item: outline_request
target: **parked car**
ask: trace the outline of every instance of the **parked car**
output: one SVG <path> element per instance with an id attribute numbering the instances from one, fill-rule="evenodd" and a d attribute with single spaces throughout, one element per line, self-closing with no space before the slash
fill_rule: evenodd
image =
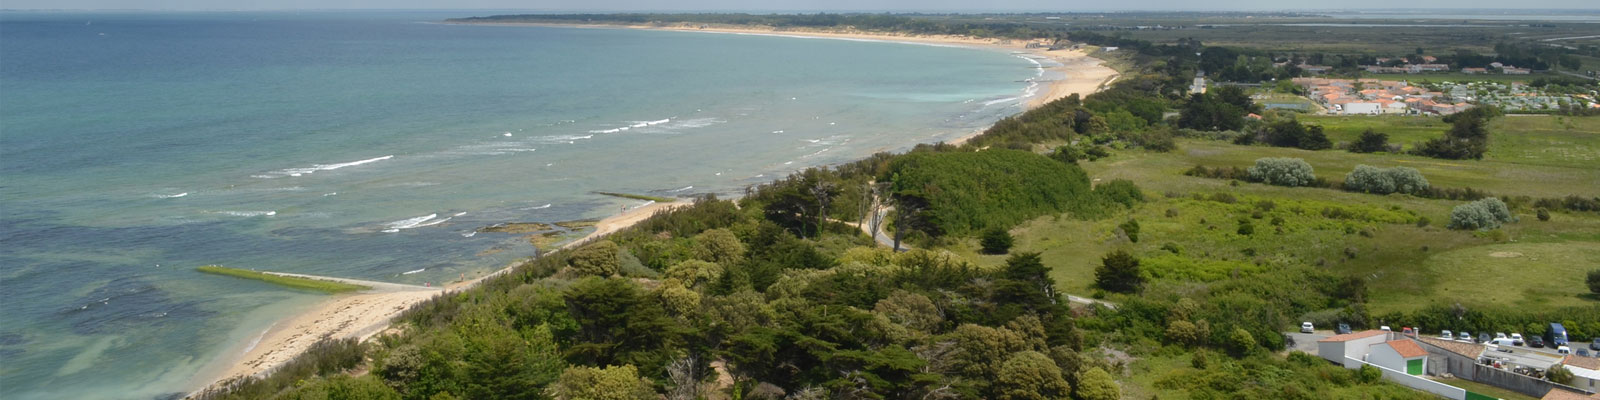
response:
<path id="1" fill-rule="evenodd" d="M 1386 325 L 1382 325 L 1379 329 L 1382 331 L 1388 332 L 1392 332 L 1391 328 L 1390 327 Z"/>
<path id="2" fill-rule="evenodd" d="M 1498 339 L 1504 339 L 1509 338 L 1505 333 L 1501 332 L 1496 332 L 1495 334 L 1495 338 Z"/>
<path id="3" fill-rule="evenodd" d="M 1598 352 L 1600 352 L 1600 337 L 1596 337 L 1598 338 L 1594 338 L 1592 343 L 1590 344 L 1589 348 Z"/>
<path id="4" fill-rule="evenodd" d="M 1528 346 L 1536 348 L 1541 348 L 1545 347 L 1545 343 L 1542 337 L 1538 336 L 1530 336 L 1527 341 Z"/>
<path id="5" fill-rule="evenodd" d="M 1457 340 L 1461 341 L 1470 342 L 1472 341 L 1472 337 L 1470 333 L 1466 331 L 1462 331 L 1458 333 Z"/>
<path id="6" fill-rule="evenodd" d="M 1567 346 L 1563 345 L 1559 345 L 1561 346 L 1556 347 L 1556 351 L 1558 354 L 1565 355 L 1571 354 L 1571 349 Z"/>
<path id="7" fill-rule="evenodd" d="M 1485 343 L 1487 344 L 1497 346 L 1509 347 L 1513 346 L 1512 340 L 1508 338 L 1495 338 Z"/>
<path id="8" fill-rule="evenodd" d="M 1301 333 L 1314 333 L 1314 327 L 1312 322 L 1306 321 L 1308 322 L 1302 322 L 1300 330 Z"/>
<path id="9" fill-rule="evenodd" d="M 1402 334 L 1405 335 L 1415 337 L 1417 333 L 1417 330 L 1410 327 L 1402 327 Z M 1384 327 L 1387 328 L 1387 326 Z"/>
<path id="10" fill-rule="evenodd" d="M 1514 345 L 1521 346 L 1525 345 L 1524 339 L 1522 334 L 1518 333 L 1512 333 L 1510 336 L 1513 341 Z"/>
<path id="11" fill-rule="evenodd" d="M 1586 349 L 1580 349 L 1582 348 L 1578 349 L 1576 354 L 1579 356 L 1584 357 L 1591 357 L 1591 353 Z"/>
<path id="12" fill-rule="evenodd" d="M 1336 325 L 1335 334 L 1347 334 L 1352 332 L 1350 326 L 1346 323 L 1340 323 Z"/>
<path id="13" fill-rule="evenodd" d="M 1477 342 L 1480 343 L 1488 342 L 1492 339 L 1490 335 L 1486 332 L 1480 332 L 1477 338 Z"/>
<path id="14" fill-rule="evenodd" d="M 1442 330 L 1440 334 L 1440 339 L 1447 340 L 1453 340 L 1454 336 L 1453 332 L 1449 330 Z"/>

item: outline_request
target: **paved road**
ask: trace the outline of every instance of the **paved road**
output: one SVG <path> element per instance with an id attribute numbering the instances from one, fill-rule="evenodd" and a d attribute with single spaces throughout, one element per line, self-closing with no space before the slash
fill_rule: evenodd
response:
<path id="1" fill-rule="evenodd" d="M 1089 298 L 1086 298 L 1068 294 L 1066 296 L 1070 302 L 1075 303 L 1088 305 L 1093 304 L 1098 304 L 1113 310 L 1117 308 L 1117 304 L 1107 301 Z"/>
<path id="2" fill-rule="evenodd" d="M 1583 74 L 1565 71 L 1556 71 L 1558 72 L 1567 75 L 1575 77 L 1593 80 L 1600 78 L 1592 77 Z"/>
<path id="3" fill-rule="evenodd" d="M 1284 334 L 1295 343 L 1287 350 L 1296 350 L 1311 354 L 1317 354 L 1317 341 L 1333 336 L 1333 331 L 1314 331 L 1314 333 L 1285 332 Z"/>

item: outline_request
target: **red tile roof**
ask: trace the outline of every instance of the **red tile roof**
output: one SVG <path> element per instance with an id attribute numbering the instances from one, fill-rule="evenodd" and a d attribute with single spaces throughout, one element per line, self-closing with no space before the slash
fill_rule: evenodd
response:
<path id="1" fill-rule="evenodd" d="M 1571 355 L 1566 355 L 1561 364 L 1592 370 L 1600 370 L 1600 358 L 1575 356 Z"/>
<path id="2" fill-rule="evenodd" d="M 1356 332 L 1345 334 L 1332 336 L 1318 341 L 1319 342 L 1341 342 L 1365 338 L 1386 334 L 1388 332 L 1380 330 L 1368 330 L 1366 331 Z"/>
<path id="3" fill-rule="evenodd" d="M 1428 353 L 1413 341 L 1408 339 L 1402 339 L 1385 342 L 1403 358 L 1410 358 L 1426 356 Z"/>
<path id="4" fill-rule="evenodd" d="M 1541 400 L 1585 400 L 1600 399 L 1600 394 L 1587 396 L 1557 388 L 1559 389 L 1551 389 Z"/>
<path id="5" fill-rule="evenodd" d="M 1415 339 L 1438 348 L 1470 358 L 1475 359 L 1484 352 L 1485 346 L 1478 344 L 1472 344 L 1423 336 L 1420 336 Z"/>

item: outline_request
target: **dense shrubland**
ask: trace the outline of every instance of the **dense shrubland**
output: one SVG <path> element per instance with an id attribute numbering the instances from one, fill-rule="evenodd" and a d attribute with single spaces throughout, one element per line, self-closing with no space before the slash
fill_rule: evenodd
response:
<path id="1" fill-rule="evenodd" d="M 1168 193 L 1165 199 L 1149 199 L 1133 181 L 1112 179 L 1095 185 L 1080 166 L 1122 151 L 1173 151 L 1174 136 L 1235 131 L 1229 138 L 1317 150 L 1329 147 L 1318 129 L 1288 120 L 1247 123 L 1253 104 L 1234 87 L 1190 98 L 1182 89 L 1194 69 L 1209 61 L 1232 75 L 1265 78 L 1282 71 L 1187 40 L 1170 46 L 1075 31 L 1072 39 L 1128 47 L 1138 65 L 1108 89 L 1085 98 L 1069 97 L 1002 121 L 964 145 L 921 145 L 907 154 L 877 154 L 855 163 L 807 170 L 751 189 L 737 201 L 705 198 L 605 238 L 533 259 L 468 291 L 440 297 L 407 310 L 394 331 L 366 344 L 335 342 L 264 379 L 248 381 L 208 398 L 592 398 L 603 393 L 610 398 L 1046 398 L 1113 399 L 1156 392 L 1198 398 L 1430 398 L 1302 353 L 1278 354 L 1286 345 L 1282 331 L 1307 315 L 1368 328 L 1381 323 L 1537 332 L 1534 322 L 1567 317 L 1576 336 L 1600 334 L 1594 308 L 1522 312 L 1430 305 L 1418 311 L 1370 315 L 1368 281 L 1330 266 L 1365 256 L 1366 248 L 1325 246 L 1323 241 L 1367 237 L 1388 227 L 1427 223 L 1416 211 L 1305 199 L 1266 198 L 1226 192 Z M 1482 191 L 1431 187 L 1415 170 L 1362 170 L 1337 183 L 1317 178 L 1304 160 L 1263 159 L 1253 168 L 1196 166 L 1189 175 L 1466 201 L 1487 197 Z M 1102 225 L 1109 250 L 1073 255 L 1096 260 L 1093 282 L 1057 281 L 1051 274 L 1060 267 L 1010 235 L 1016 224 L 1052 218 Z M 934 250 L 890 251 L 850 226 L 890 207 L 888 229 Z M 776 22 L 765 16 L 732 16 L 729 22 L 820 26 L 850 23 L 909 30 L 897 16 L 874 21 L 825 16 Z M 1495 210 L 1531 206 L 1555 209 L 1600 211 L 1600 198 L 1508 199 Z M 1118 306 L 1073 305 L 1056 289 L 1062 284 L 1091 288 Z M 992 255 L 967 259 L 939 249 L 973 239 Z M 1318 244 L 1314 250 L 1257 247 L 1263 241 Z M 1362 150 L 1386 147 L 1386 140 L 1362 139 Z M 1164 216 L 1145 214 L 1154 202 L 1167 209 Z M 1161 114 L 1175 107 L 1180 116 L 1165 121 Z"/>

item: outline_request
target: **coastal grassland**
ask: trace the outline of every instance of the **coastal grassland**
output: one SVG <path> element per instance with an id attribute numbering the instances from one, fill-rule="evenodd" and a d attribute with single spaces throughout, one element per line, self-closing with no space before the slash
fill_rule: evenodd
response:
<path id="1" fill-rule="evenodd" d="M 1589 197 L 1600 196 L 1600 167 L 1555 166 L 1494 160 L 1443 160 L 1410 155 L 1386 154 L 1361 154 L 1335 150 L 1317 151 L 1261 146 L 1240 146 L 1214 141 L 1182 140 L 1177 151 L 1161 154 L 1119 153 L 1112 158 L 1085 165 L 1092 177 L 1104 179 L 1129 179 L 1139 183 L 1147 190 L 1181 190 L 1212 189 L 1228 185 L 1227 181 L 1211 179 L 1197 180 L 1166 180 L 1167 175 L 1178 174 L 1196 165 L 1212 167 L 1250 167 L 1256 159 L 1267 157 L 1287 157 L 1302 158 L 1313 166 L 1318 177 L 1340 180 L 1357 165 L 1363 164 L 1378 167 L 1406 166 L 1418 169 L 1435 188 L 1473 188 L 1504 196 L 1559 197 L 1574 195 Z M 1105 176 L 1095 174 L 1100 167 Z"/>
<path id="2" fill-rule="evenodd" d="M 1590 237 L 1588 241 L 1571 241 L 1530 234 L 1531 229 L 1519 229 L 1523 233 L 1516 243 L 1496 243 L 1456 249 L 1431 255 L 1417 268 L 1434 273 L 1435 278 L 1430 291 L 1397 291 L 1374 294 L 1374 302 L 1393 305 L 1392 309 L 1406 310 L 1408 305 L 1418 305 L 1441 301 L 1480 306 L 1497 304 L 1529 309 L 1548 307 L 1592 305 L 1597 303 L 1588 292 L 1583 279 L 1587 271 L 1600 264 L 1600 237 Z M 1599 232 L 1600 224 L 1590 222 L 1573 228 Z M 1545 225 L 1535 221 L 1525 221 L 1521 225 Z M 1541 240 L 1553 240 L 1549 242 L 1532 242 Z"/>
<path id="3" fill-rule="evenodd" d="M 638 194 L 611 192 L 593 192 L 596 194 L 621 198 L 638 200 L 653 201 L 660 203 L 665 203 L 675 201 L 675 199 L 671 198 Z"/>
<path id="4" fill-rule="evenodd" d="M 1348 370 L 1311 355 L 1303 354 L 1288 357 L 1260 354 L 1237 360 L 1219 352 L 1188 349 L 1173 345 L 1163 347 L 1135 359 L 1125 367 L 1128 372 L 1124 378 L 1124 398 L 1141 399 L 1179 399 L 1208 398 L 1194 394 L 1207 392 L 1210 386 L 1220 387 L 1257 386 L 1253 391 L 1273 393 L 1261 398 L 1295 398 L 1293 394 L 1318 393 L 1317 398 L 1337 399 L 1364 398 L 1427 399 L 1434 396 L 1395 385 L 1379 387 L 1351 385 L 1360 381 L 1356 370 Z"/>
<path id="5" fill-rule="evenodd" d="M 1600 171 L 1483 161 L 1440 161 L 1402 155 L 1356 154 L 1339 151 L 1314 151 L 1183 140 L 1178 151 L 1167 153 L 1124 151 L 1104 160 L 1081 164 L 1095 180 L 1125 179 L 1138 182 L 1150 200 L 1111 218 L 1087 221 L 1051 216 L 1036 218 L 1014 227 L 1015 251 L 1039 251 L 1062 290 L 1082 295 L 1094 292 L 1094 270 L 1103 254 L 1122 247 L 1145 259 L 1147 273 L 1159 280 L 1200 284 L 1274 270 L 1290 264 L 1310 265 L 1367 281 L 1371 312 L 1408 311 L 1445 301 L 1477 306 L 1517 304 L 1540 308 L 1595 305 L 1595 300 L 1582 296 L 1580 265 L 1596 265 L 1591 255 L 1600 247 L 1600 214 L 1554 211 L 1552 221 L 1539 221 L 1529 209 L 1513 210 L 1522 219 L 1501 229 L 1504 236 L 1445 229 L 1451 208 L 1463 202 L 1398 195 L 1371 195 L 1324 188 L 1294 188 L 1184 176 L 1181 171 L 1192 165 L 1248 166 L 1256 158 L 1278 156 L 1304 158 L 1324 178 L 1340 178 L 1356 164 L 1416 166 L 1435 186 L 1480 188 L 1495 193 L 1552 197 L 1600 195 Z M 983 265 L 998 265 L 1004 257 L 977 254 L 975 240 L 953 244 L 950 249 Z M 1137 220 L 1141 228 L 1137 244 L 1116 231 L 1128 219 Z M 1525 257 L 1486 257 L 1498 251 L 1523 253 Z M 1239 235 L 1240 220 L 1252 224 L 1253 234 Z"/>
<path id="6" fill-rule="evenodd" d="M 1489 125 L 1490 147 L 1484 161 L 1520 164 L 1535 166 L 1571 167 L 1593 171 L 1600 170 L 1600 117 L 1576 117 L 1553 115 L 1534 116 L 1510 116 L 1494 119 Z M 1323 126 L 1330 140 L 1337 142 L 1354 142 L 1365 129 L 1388 134 L 1390 143 L 1410 146 L 1442 136 L 1451 126 L 1435 117 L 1405 116 L 1302 116 L 1297 119 L 1303 123 Z M 1528 182 L 1512 181 L 1520 185 Z M 1502 170 L 1508 166 L 1496 166 Z"/>
<path id="7" fill-rule="evenodd" d="M 1490 396 L 1504 400 L 1537 400 L 1539 399 L 1513 391 L 1489 385 L 1458 378 L 1437 378 L 1438 382 L 1457 387 L 1473 392 Z"/>
<path id="8" fill-rule="evenodd" d="M 226 267 L 218 265 L 208 265 L 195 268 L 200 272 L 260 281 L 296 289 L 315 291 L 333 294 L 366 290 L 372 289 L 370 287 L 345 283 L 305 278 L 275 275 L 256 271 Z"/>

